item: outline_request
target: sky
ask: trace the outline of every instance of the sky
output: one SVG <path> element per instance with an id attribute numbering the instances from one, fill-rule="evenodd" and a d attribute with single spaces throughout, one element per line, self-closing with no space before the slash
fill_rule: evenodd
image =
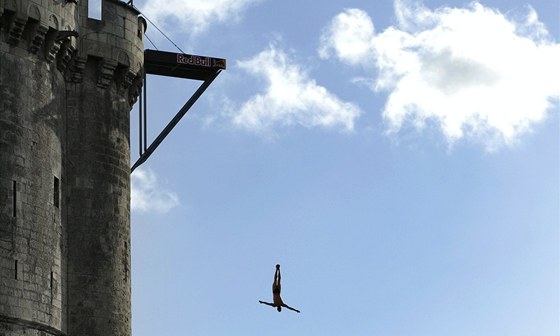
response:
<path id="1" fill-rule="evenodd" d="M 150 21 L 145 48 L 179 52 L 155 26 L 186 53 L 227 58 L 227 67 L 151 157 L 132 176 L 132 322 L 134 335 L 301 335 L 460 336 L 465 335 L 551 336 L 560 334 L 560 107 L 560 2 L 547 0 L 425 1 L 192 0 L 134 0 L 134 4 Z M 149 137 L 152 141 L 201 83 L 196 81 L 148 76 Z M 301 315 L 284 309 L 281 313 L 257 301 L 271 301 L 274 266 L 279 263 L 282 271 L 282 297 L 287 304 L 301 310 Z M 131 113 L 131 162 L 138 158 L 137 105 Z"/>

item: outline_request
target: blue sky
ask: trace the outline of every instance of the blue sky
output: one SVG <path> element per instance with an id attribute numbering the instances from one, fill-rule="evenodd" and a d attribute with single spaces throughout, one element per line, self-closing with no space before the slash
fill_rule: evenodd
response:
<path id="1" fill-rule="evenodd" d="M 560 5 L 557 1 L 489 1 L 474 3 L 459 1 L 321 1 L 226 0 L 206 1 L 134 0 L 135 5 L 187 53 L 227 58 L 229 65 L 154 154 L 132 177 L 133 335 L 455 335 L 558 335 L 560 331 L 560 177 L 559 173 Z M 149 76 L 149 132 L 152 140 L 199 85 L 183 80 Z M 275 263 L 282 264 L 282 299 L 303 312 L 277 311 L 257 302 L 270 300 Z M 160 50 L 177 51 L 150 25 L 147 34 Z M 131 141 L 133 163 L 137 157 L 137 132 L 133 121 Z"/>

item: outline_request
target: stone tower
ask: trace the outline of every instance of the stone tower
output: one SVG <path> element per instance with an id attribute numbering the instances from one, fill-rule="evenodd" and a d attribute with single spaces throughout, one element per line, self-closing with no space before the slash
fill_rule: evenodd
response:
<path id="1" fill-rule="evenodd" d="M 0 0 L 0 335 L 81 335 L 130 335 L 130 184 L 129 113 L 142 83 L 144 21 L 134 8 L 119 0 L 102 0 L 102 20 L 88 18 L 88 0 Z"/>

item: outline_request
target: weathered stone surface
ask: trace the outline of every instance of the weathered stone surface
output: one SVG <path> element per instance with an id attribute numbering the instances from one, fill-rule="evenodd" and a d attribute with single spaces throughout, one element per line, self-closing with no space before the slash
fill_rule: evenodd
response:
<path id="1" fill-rule="evenodd" d="M 64 281 L 62 267 L 64 237 L 61 218 L 61 208 L 54 206 L 54 179 L 62 177 L 62 157 L 64 137 L 64 80 L 61 73 L 52 72 L 44 62 L 33 58 L 23 59 L 15 55 L 5 53 L 0 55 L 0 146 L 0 187 L 3 206 L 0 215 L 0 257 L 2 261 L 0 275 L 3 284 L 0 288 L 0 301 L 8 301 L 0 306 L 0 318 L 7 317 L 29 321 L 61 330 L 63 308 L 60 284 Z"/>
<path id="2" fill-rule="evenodd" d="M 87 0 L 77 4 L 51 0 L 0 0 L 0 284 L 0 336 L 27 335 L 130 335 L 130 198 L 129 111 L 139 91 L 143 56 L 142 37 L 145 27 L 136 10 L 117 0 L 104 0 L 103 22 L 86 18 Z M 82 39 L 63 33 L 77 31 Z"/>

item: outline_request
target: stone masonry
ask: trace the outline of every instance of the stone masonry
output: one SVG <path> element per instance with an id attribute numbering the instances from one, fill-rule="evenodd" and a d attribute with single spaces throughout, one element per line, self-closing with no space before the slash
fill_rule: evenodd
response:
<path id="1" fill-rule="evenodd" d="M 131 335 L 130 310 L 130 190 L 129 113 L 142 85 L 143 41 L 146 24 L 134 8 L 119 0 L 102 0 L 102 20 L 88 18 L 88 1 L 46 0 L 0 0 L 0 336 L 27 335 Z"/>

